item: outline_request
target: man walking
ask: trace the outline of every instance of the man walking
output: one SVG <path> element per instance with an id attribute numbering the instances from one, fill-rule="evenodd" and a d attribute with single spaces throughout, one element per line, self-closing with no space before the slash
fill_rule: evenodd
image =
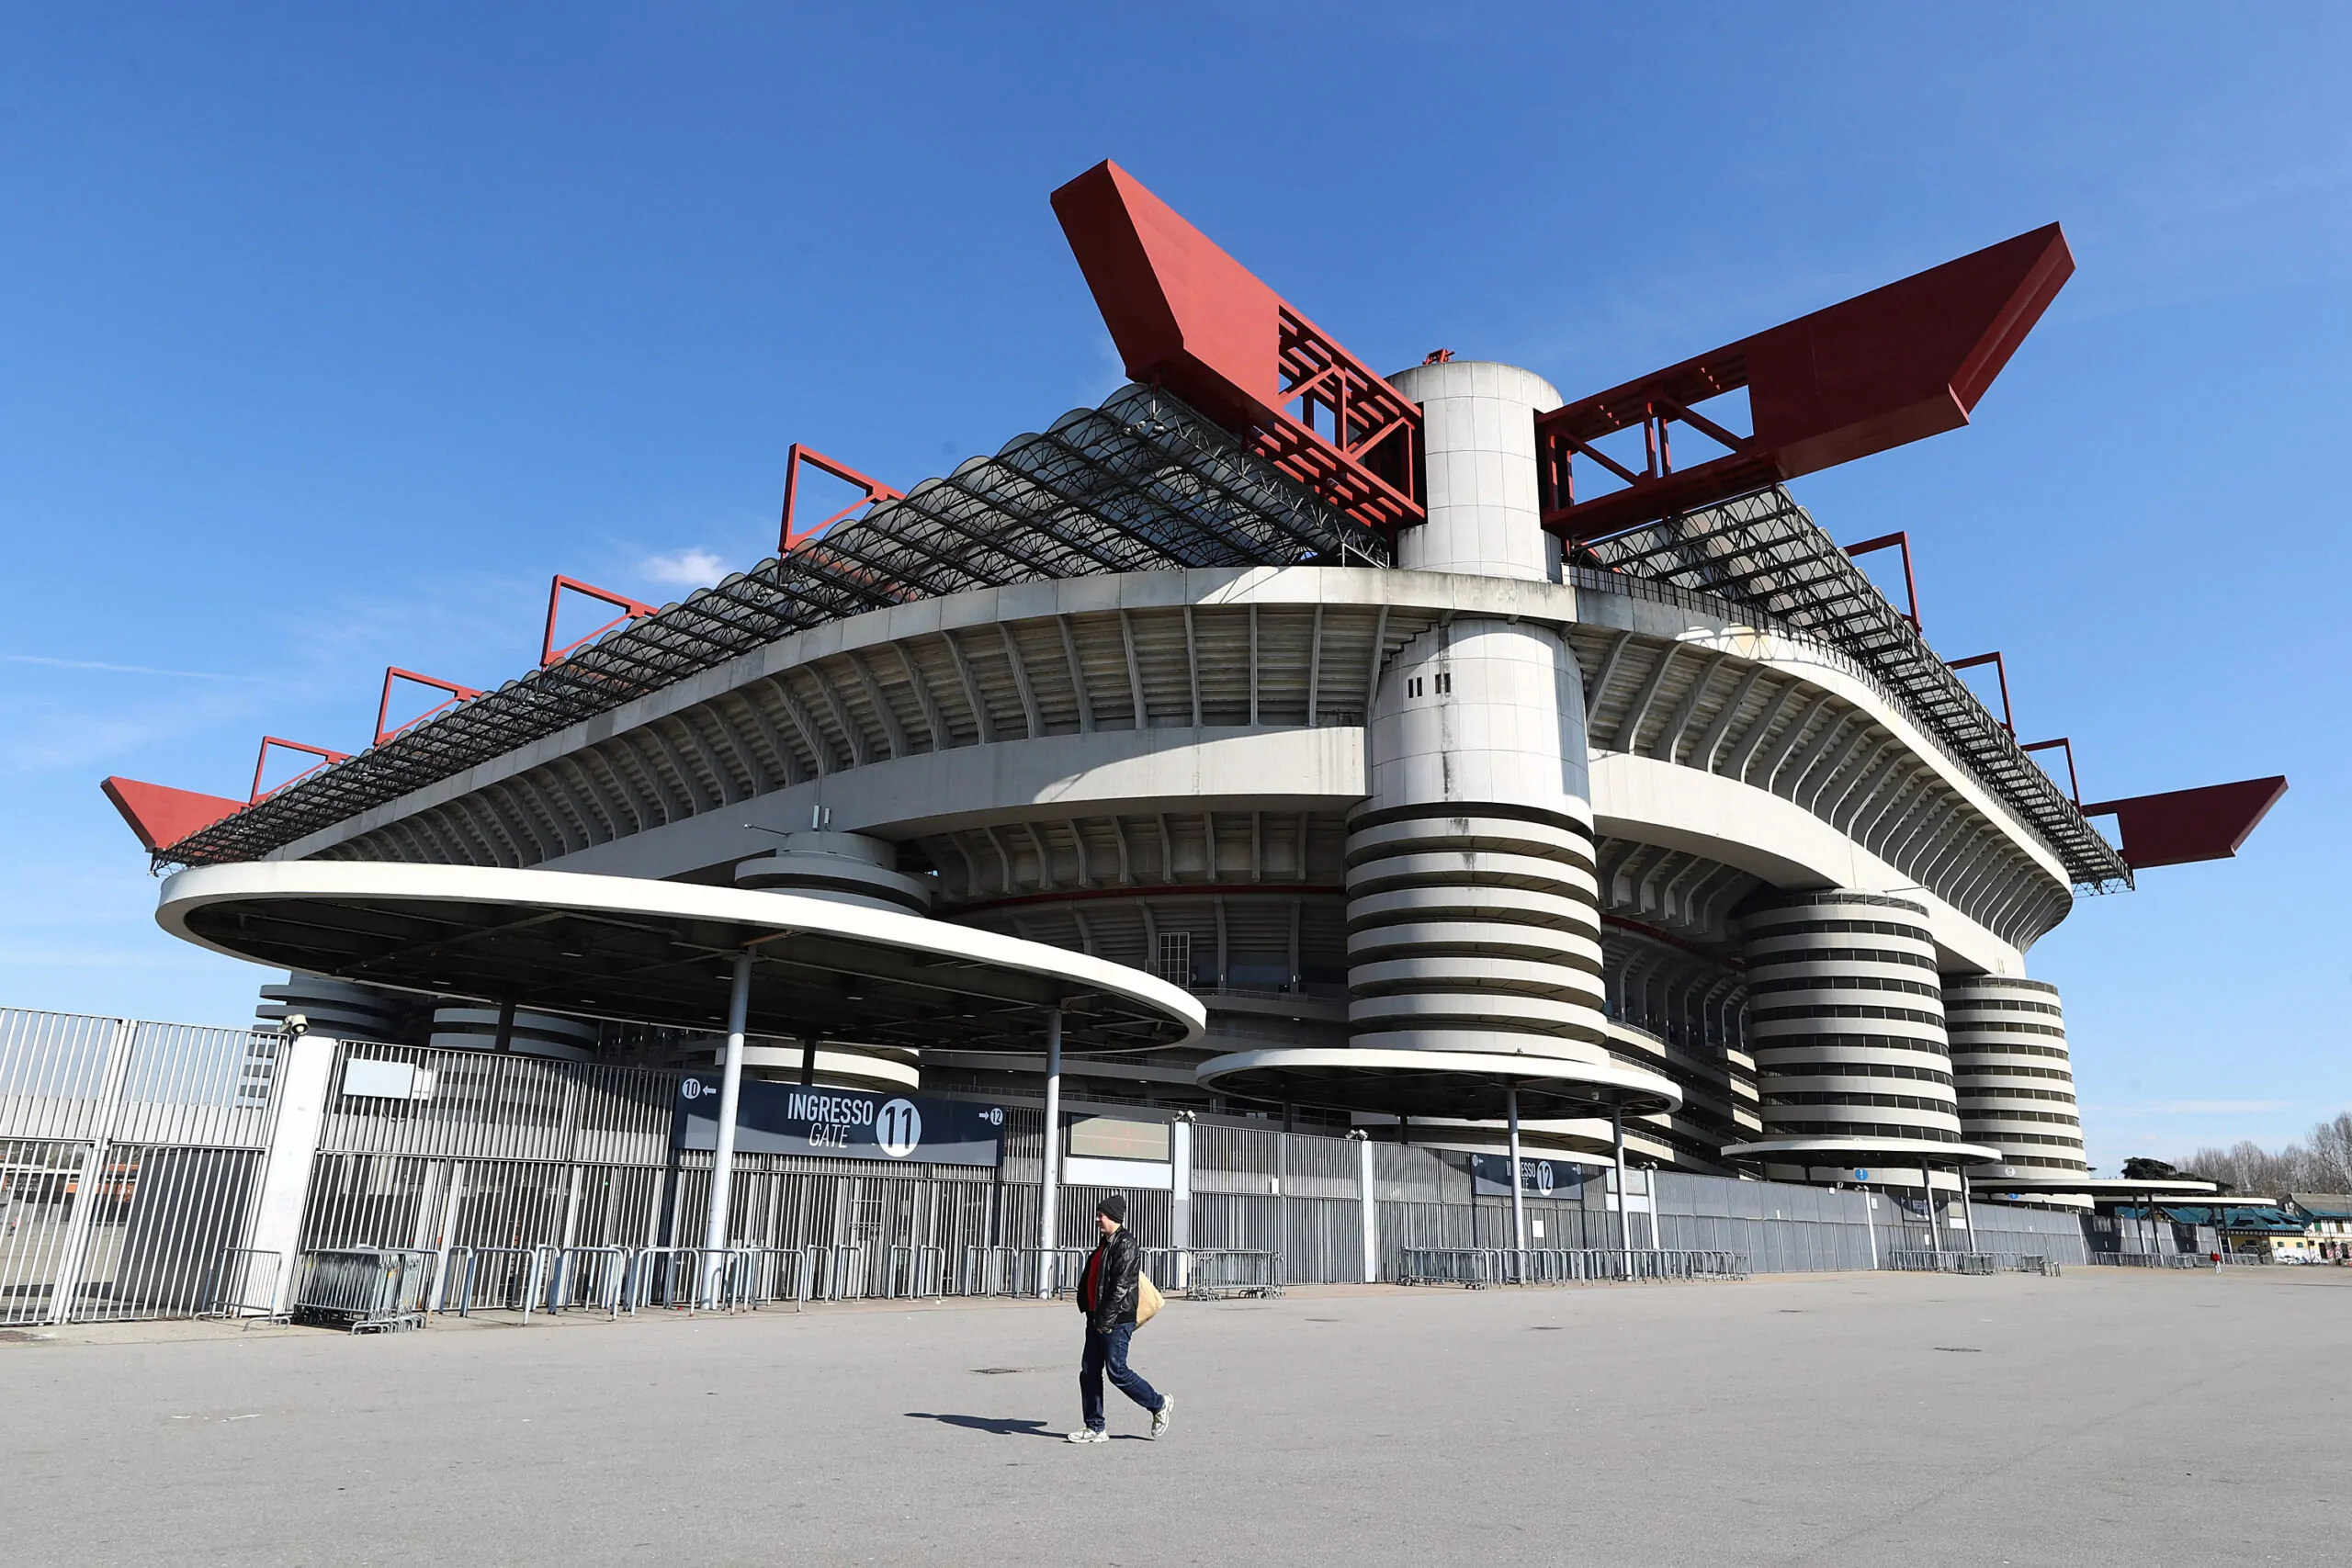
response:
<path id="1" fill-rule="evenodd" d="M 1096 1224 L 1102 1238 L 1087 1262 L 1078 1293 L 1078 1304 L 1087 1322 L 1080 1381 L 1085 1427 L 1068 1435 L 1071 1443 L 1108 1442 L 1102 1382 L 1106 1370 L 1112 1384 L 1152 1415 L 1149 1437 L 1159 1438 L 1169 1429 L 1173 1400 L 1157 1392 L 1127 1365 L 1128 1344 L 1136 1325 L 1140 1247 L 1125 1225 L 1127 1205 L 1123 1194 L 1112 1194 L 1097 1206 Z"/>

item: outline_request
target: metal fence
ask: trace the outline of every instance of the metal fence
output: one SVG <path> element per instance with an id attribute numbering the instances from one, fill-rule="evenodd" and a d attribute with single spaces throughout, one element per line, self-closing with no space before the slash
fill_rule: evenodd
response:
<path id="1" fill-rule="evenodd" d="M 257 1190 L 260 1150 L 266 1146 L 279 1038 L 271 1033 L 0 1009 L 0 1324 L 196 1315 L 213 1305 L 215 1270 L 224 1250 L 241 1244 Z"/>
<path id="2" fill-rule="evenodd" d="M 198 1314 L 259 1316 L 306 1287 L 300 1254 L 386 1248 L 431 1258 L 426 1311 L 464 1315 L 701 1310 L 715 1302 L 733 1311 L 851 1298 L 1068 1292 L 1092 1237 L 1091 1213 L 1111 1187 L 1063 1184 L 1057 1206 L 1057 1249 L 1041 1252 L 1038 1194 L 1046 1133 L 1037 1109 L 1010 1107 L 998 1168 L 757 1155 L 738 1157 L 727 1247 L 712 1256 L 700 1248 L 712 1156 L 671 1146 L 680 1073 L 468 1051 L 335 1043 L 311 1154 L 299 1216 L 285 1207 L 273 1251 L 255 1246 L 254 1227 L 288 1046 L 276 1035 L 0 1010 L 0 1323 Z M 1128 1186 L 1129 1224 L 1170 1295 L 1276 1294 L 1289 1284 L 1428 1278 L 1476 1282 L 1728 1277 L 1746 1271 L 1917 1267 L 1905 1254 L 2088 1260 L 2076 1215 L 1950 1201 L 1939 1208 L 1883 1194 L 1636 1170 L 1621 1199 L 1605 1169 L 1523 1201 L 1531 1248 L 1517 1252 L 1510 1198 L 1475 1190 L 1466 1152 L 1283 1131 L 1250 1118 L 1204 1117 L 1189 1125 L 1189 1183 L 1179 1202 L 1166 1174 Z M 2160 1260 L 2125 1253 L 2098 1259 L 2152 1267 Z"/>

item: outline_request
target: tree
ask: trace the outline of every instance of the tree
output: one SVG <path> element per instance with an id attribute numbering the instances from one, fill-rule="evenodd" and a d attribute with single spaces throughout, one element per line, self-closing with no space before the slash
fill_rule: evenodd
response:
<path id="1" fill-rule="evenodd" d="M 2198 1149 L 2186 1163 L 2207 1179 L 2225 1182 L 2244 1196 L 2277 1199 L 2291 1191 L 2326 1190 L 2334 1179 L 2324 1159 L 2301 1143 L 2290 1142 L 2273 1151 L 2249 1140 L 2243 1140 L 2226 1149 L 2209 1147 Z"/>
<path id="2" fill-rule="evenodd" d="M 2315 1186 L 2332 1193 L 2352 1193 L 2352 1111 L 2346 1111 L 2316 1124 L 2308 1138 L 2307 1152 Z"/>

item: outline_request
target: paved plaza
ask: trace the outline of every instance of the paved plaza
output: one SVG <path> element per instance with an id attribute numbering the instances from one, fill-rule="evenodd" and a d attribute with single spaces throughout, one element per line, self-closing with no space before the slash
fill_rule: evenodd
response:
<path id="1" fill-rule="evenodd" d="M 120 1325 L 0 1343 L 0 1534 L 12 1564 L 1087 1563 L 2027 1564 L 2341 1563 L 2351 1549 L 2329 1520 L 2343 1481 L 2352 1370 L 2352 1270 L 2238 1269 L 2222 1275 L 2078 1269 L 2061 1279 L 1831 1274 L 1709 1284 L 1502 1292 L 1322 1290 L 1268 1303 L 1177 1303 L 1138 1337 L 1135 1364 L 1180 1401 L 1173 1432 L 1148 1443 L 1142 1414 L 1113 1394 L 1114 1443 L 1073 1448 L 1078 1314 L 1032 1303 L 875 1303 L 756 1316 L 435 1328 L 385 1338 L 187 1325 Z"/>

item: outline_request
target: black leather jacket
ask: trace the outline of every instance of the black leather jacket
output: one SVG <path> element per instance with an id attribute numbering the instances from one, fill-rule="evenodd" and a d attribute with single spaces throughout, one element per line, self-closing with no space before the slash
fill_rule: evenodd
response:
<path id="1" fill-rule="evenodd" d="M 1122 1226 L 1102 1240 L 1085 1268 L 1091 1273 L 1099 1265 L 1099 1288 L 1090 1304 L 1082 1273 L 1080 1283 L 1079 1304 L 1091 1332 L 1106 1333 L 1119 1324 L 1135 1322 L 1141 1249 L 1127 1227 Z"/>

